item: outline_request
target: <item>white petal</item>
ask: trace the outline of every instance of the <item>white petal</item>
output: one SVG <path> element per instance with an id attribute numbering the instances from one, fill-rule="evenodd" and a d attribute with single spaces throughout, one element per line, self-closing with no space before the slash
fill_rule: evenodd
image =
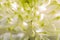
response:
<path id="1" fill-rule="evenodd" d="M 29 25 L 25 22 L 23 22 L 23 25 L 25 26 Z"/>
<path id="2" fill-rule="evenodd" d="M 16 2 L 15 2 L 11 4 L 11 6 L 13 10 L 17 10 L 18 6 Z"/>
<path id="3" fill-rule="evenodd" d="M 43 32 L 43 30 L 41 29 L 37 29 L 36 32 Z"/>
<path id="4" fill-rule="evenodd" d="M 41 14 L 41 16 L 40 20 L 43 20 L 44 18 L 44 14 Z"/>
<path id="5" fill-rule="evenodd" d="M 58 4 L 60 4 L 60 0 L 56 0 Z"/>

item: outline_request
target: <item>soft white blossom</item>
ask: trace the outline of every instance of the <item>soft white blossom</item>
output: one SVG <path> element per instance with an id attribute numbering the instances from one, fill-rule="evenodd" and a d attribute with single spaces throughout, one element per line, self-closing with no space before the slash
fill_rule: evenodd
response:
<path id="1" fill-rule="evenodd" d="M 11 6 L 13 10 L 17 10 L 18 6 L 19 5 L 15 2 L 10 4 L 12 5 Z"/>

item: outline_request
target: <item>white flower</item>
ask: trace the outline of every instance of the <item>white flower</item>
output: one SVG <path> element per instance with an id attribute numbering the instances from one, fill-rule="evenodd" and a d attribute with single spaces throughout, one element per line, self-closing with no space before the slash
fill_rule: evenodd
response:
<path id="1" fill-rule="evenodd" d="M 21 12 L 24 12 L 24 8 L 21 8 Z"/>
<path id="2" fill-rule="evenodd" d="M 25 26 L 29 25 L 25 22 L 23 22 L 23 25 Z"/>
<path id="3" fill-rule="evenodd" d="M 3 36 L 3 40 L 8 40 L 10 37 L 10 33 L 5 33 Z"/>
<path id="4" fill-rule="evenodd" d="M 16 16 L 13 18 L 11 18 L 10 24 L 13 24 L 17 22 L 18 17 Z"/>
<path id="5" fill-rule="evenodd" d="M 45 11 L 46 9 L 45 5 L 41 5 L 43 6 L 38 6 L 38 10 L 41 11 Z"/>
<path id="6" fill-rule="evenodd" d="M 36 11 L 36 15 L 39 15 L 41 13 L 38 11 Z"/>
<path id="7" fill-rule="evenodd" d="M 56 0 L 58 4 L 60 4 L 60 0 Z"/>
<path id="8" fill-rule="evenodd" d="M 36 32 L 42 32 L 44 31 L 40 28 L 41 29 L 37 29 Z"/>
<path id="9" fill-rule="evenodd" d="M 43 14 L 41 14 L 40 20 L 43 20 L 45 15 Z"/>
<path id="10" fill-rule="evenodd" d="M 19 37 L 22 38 L 24 35 L 24 33 L 20 33 L 16 35 Z"/>
<path id="11" fill-rule="evenodd" d="M 13 10 L 17 10 L 18 6 L 19 5 L 15 2 L 11 4 L 11 6 Z"/>

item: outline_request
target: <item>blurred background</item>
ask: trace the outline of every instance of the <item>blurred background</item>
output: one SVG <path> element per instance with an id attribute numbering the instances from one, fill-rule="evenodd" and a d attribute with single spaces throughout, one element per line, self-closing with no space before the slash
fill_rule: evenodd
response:
<path id="1" fill-rule="evenodd" d="M 60 0 L 0 0 L 0 40 L 60 40 Z"/>

